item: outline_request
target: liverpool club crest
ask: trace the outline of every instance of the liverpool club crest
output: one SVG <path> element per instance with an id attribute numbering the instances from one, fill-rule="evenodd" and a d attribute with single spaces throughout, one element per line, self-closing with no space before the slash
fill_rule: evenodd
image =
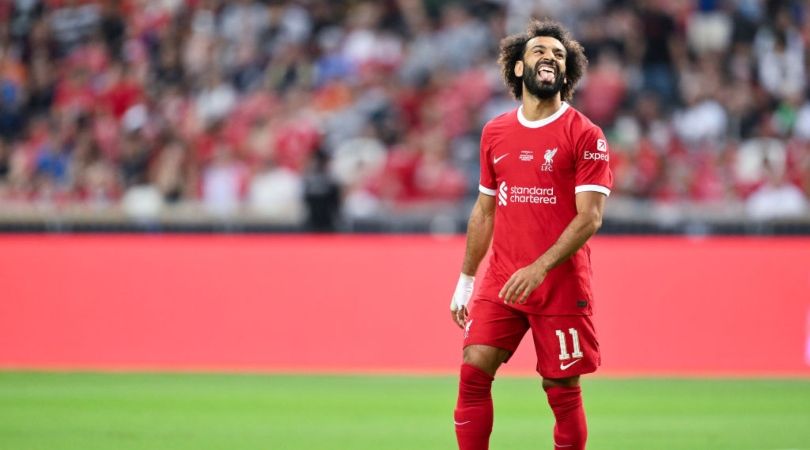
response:
<path id="1" fill-rule="evenodd" d="M 553 170 L 553 158 L 557 152 L 558 148 L 554 148 L 552 149 L 546 149 L 544 156 L 544 163 L 541 167 L 541 171 L 549 172 Z"/>

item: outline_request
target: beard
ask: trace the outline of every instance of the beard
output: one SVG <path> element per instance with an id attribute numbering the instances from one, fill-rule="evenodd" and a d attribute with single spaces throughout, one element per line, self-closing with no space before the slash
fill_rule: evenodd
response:
<path id="1" fill-rule="evenodd" d="M 538 79 L 538 71 L 541 63 L 539 60 L 534 68 L 534 72 L 527 74 L 524 71 L 524 76 L 522 77 L 524 89 L 537 98 L 545 100 L 550 99 L 560 92 L 563 85 L 564 78 L 564 74 L 559 70 L 559 66 L 555 63 L 555 77 L 553 83 L 543 82 Z M 528 67 L 528 65 L 524 62 L 524 67 Z"/>

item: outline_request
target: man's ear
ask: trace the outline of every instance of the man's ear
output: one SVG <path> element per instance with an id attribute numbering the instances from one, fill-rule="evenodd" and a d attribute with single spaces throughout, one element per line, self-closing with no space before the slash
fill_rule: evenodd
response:
<path id="1" fill-rule="evenodd" d="M 514 69 L 513 71 L 516 77 L 521 78 L 522 78 L 524 70 L 524 65 L 522 60 L 520 60 L 515 63 Z"/>

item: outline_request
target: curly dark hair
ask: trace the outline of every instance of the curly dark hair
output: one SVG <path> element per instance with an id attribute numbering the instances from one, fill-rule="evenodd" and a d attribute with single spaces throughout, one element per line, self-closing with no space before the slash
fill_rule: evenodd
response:
<path id="1" fill-rule="evenodd" d="M 523 92 L 523 84 L 522 79 L 514 74 L 514 69 L 516 62 L 522 60 L 527 42 L 532 39 L 539 36 L 551 37 L 560 41 L 566 50 L 566 75 L 567 82 L 563 84 L 560 92 L 562 100 L 568 101 L 572 99 L 575 87 L 587 69 L 588 62 L 581 44 L 572 38 L 568 30 L 559 23 L 551 20 L 531 20 L 525 32 L 511 35 L 504 38 L 500 44 L 500 53 L 498 61 L 501 66 L 502 74 L 505 83 L 509 88 L 516 99 L 521 99 Z"/>

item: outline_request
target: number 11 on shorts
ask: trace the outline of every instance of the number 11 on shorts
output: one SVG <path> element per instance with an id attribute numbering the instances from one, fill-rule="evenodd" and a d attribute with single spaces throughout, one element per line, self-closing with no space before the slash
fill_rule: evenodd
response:
<path id="1" fill-rule="evenodd" d="M 583 354 L 581 351 L 577 330 L 574 328 L 569 328 L 568 331 L 571 336 L 573 347 L 573 352 L 569 355 L 566 340 L 566 336 L 563 330 L 556 330 L 555 332 L 559 340 L 560 348 L 559 360 L 566 360 L 572 358 L 582 358 Z"/>

